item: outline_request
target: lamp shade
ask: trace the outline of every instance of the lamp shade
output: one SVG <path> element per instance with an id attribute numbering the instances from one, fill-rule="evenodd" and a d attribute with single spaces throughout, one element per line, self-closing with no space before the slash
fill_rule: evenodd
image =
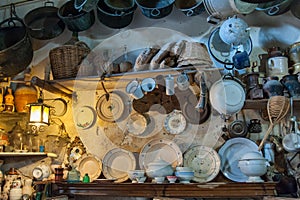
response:
<path id="1" fill-rule="evenodd" d="M 49 106 L 45 104 L 39 99 L 39 102 L 37 103 L 33 103 L 29 104 L 29 124 L 40 126 L 41 125 L 48 125 L 50 124 L 49 120 L 50 110 L 50 106 Z"/>

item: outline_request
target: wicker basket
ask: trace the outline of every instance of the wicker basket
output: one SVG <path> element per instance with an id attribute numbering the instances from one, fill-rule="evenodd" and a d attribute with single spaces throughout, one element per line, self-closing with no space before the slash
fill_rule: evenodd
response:
<path id="1" fill-rule="evenodd" d="M 64 45 L 50 50 L 49 55 L 52 73 L 54 79 L 62 79 L 76 77 L 82 61 L 90 52 L 90 48 L 83 42 L 82 41 L 78 41 L 73 44 L 67 43 Z"/>

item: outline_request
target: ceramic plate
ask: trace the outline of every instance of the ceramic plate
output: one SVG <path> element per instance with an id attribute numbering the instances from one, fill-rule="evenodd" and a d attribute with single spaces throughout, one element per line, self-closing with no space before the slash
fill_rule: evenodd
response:
<path id="1" fill-rule="evenodd" d="M 134 135 L 135 137 L 142 138 L 147 138 L 152 137 L 157 134 L 162 130 L 161 122 L 164 120 L 164 116 L 159 113 L 155 111 L 150 111 L 148 112 L 149 120 L 147 126 L 144 132 L 138 135 Z"/>
<path id="2" fill-rule="evenodd" d="M 194 176 L 193 180 L 197 182 L 208 182 L 214 179 L 218 174 L 220 170 L 220 162 L 221 164 L 220 158 L 217 152 L 213 149 L 209 147 L 199 145 L 191 148 L 184 155 L 184 163 L 183 165 L 187 167 L 191 167 L 194 171 Z"/>
<path id="3" fill-rule="evenodd" d="M 149 165 L 148 164 L 156 160 L 161 159 L 172 164 L 173 168 L 174 167 L 182 165 L 183 160 L 182 153 L 180 149 L 176 143 L 171 140 L 165 139 L 154 139 L 145 144 L 142 149 L 139 156 L 139 165 L 141 169 L 147 169 L 145 168 Z"/>
<path id="4" fill-rule="evenodd" d="M 85 154 L 78 160 L 75 162 L 79 164 L 77 165 L 77 169 L 80 173 L 81 180 L 86 173 L 88 173 L 91 182 L 98 178 L 100 175 L 102 171 L 102 165 L 101 161 L 94 156 Z"/>
<path id="5" fill-rule="evenodd" d="M 164 121 L 164 127 L 168 133 L 169 132 L 171 134 L 178 134 L 182 133 L 185 129 L 187 125 L 186 119 L 185 118 L 181 111 L 175 110 L 172 111 L 172 112 L 168 114 Z"/>
<path id="6" fill-rule="evenodd" d="M 137 136 L 141 135 L 146 130 L 147 126 L 147 120 L 145 116 L 141 114 L 137 113 L 132 113 L 134 114 L 131 114 L 127 122 L 127 129 L 129 133 L 134 135 Z"/>
<path id="7" fill-rule="evenodd" d="M 136 167 L 136 161 L 134 156 L 133 153 L 123 149 L 119 148 L 114 148 L 106 153 L 103 159 L 103 175 L 108 179 L 116 179 L 115 183 L 116 182 L 123 182 L 127 180 L 129 178 L 127 172 L 130 170 L 134 170 Z"/>
<path id="8" fill-rule="evenodd" d="M 258 147 L 256 143 L 249 139 L 245 138 L 234 138 L 227 140 L 223 145 L 218 152 L 219 155 L 221 159 L 221 168 L 220 168 L 223 174 L 229 179 L 236 182 L 245 182 L 248 180 L 247 176 L 243 174 L 238 166 L 238 162 L 240 158 L 244 155 L 249 152 L 256 151 L 258 151 Z"/>
<path id="9" fill-rule="evenodd" d="M 97 113 L 100 118 L 105 121 L 110 122 L 114 122 L 121 118 L 122 115 L 125 107 L 124 102 L 119 94 L 112 92 L 113 93 L 109 93 L 109 98 L 107 101 L 106 94 L 103 95 L 98 99 L 96 107 Z"/>
<path id="10" fill-rule="evenodd" d="M 88 106 L 82 106 L 76 111 L 75 118 L 76 122 L 76 126 L 81 129 L 87 129 L 91 127 L 95 122 L 96 120 L 96 114 L 93 108 Z"/>

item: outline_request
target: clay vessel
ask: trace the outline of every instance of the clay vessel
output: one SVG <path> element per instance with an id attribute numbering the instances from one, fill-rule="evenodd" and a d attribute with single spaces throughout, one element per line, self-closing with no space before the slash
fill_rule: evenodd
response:
<path id="1" fill-rule="evenodd" d="M 34 86 L 30 84 L 30 82 L 28 83 L 26 76 L 25 78 L 25 84 L 22 84 L 17 87 L 14 93 L 15 101 L 15 108 L 17 112 L 28 112 L 28 106 L 26 106 L 30 103 L 34 103 L 37 102 L 38 98 L 38 94 L 37 90 Z"/>
<path id="2" fill-rule="evenodd" d="M 291 97 L 300 97 L 300 83 L 298 81 L 298 75 L 295 74 L 285 75 L 281 80 L 281 83 L 284 85 L 288 92 Z"/>

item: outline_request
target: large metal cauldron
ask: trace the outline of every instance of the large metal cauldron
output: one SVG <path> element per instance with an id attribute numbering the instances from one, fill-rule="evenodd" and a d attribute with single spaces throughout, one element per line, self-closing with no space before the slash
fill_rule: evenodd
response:
<path id="1" fill-rule="evenodd" d="M 88 29 L 93 25 L 95 21 L 95 17 L 94 10 L 87 12 L 83 10 L 79 10 L 75 9 L 74 4 L 74 0 L 67 2 L 61 6 L 58 10 L 58 15 L 67 26 L 67 28 L 71 31 L 75 32 L 79 32 L 84 31 Z"/>
<path id="2" fill-rule="evenodd" d="M 174 4 L 175 0 L 151 0 L 153 1 L 145 0 L 135 0 L 136 3 L 141 10 L 144 16 L 148 17 L 149 18 L 157 19 L 162 18 L 168 16 L 171 12 L 173 8 L 173 2 Z"/>
<path id="3" fill-rule="evenodd" d="M 111 28 L 117 28 L 115 29 L 123 28 L 127 26 L 132 22 L 133 18 L 134 12 L 137 6 L 134 3 L 133 5 L 130 9 L 122 11 L 111 8 L 107 5 L 106 5 L 104 1 L 99 1 L 97 5 L 97 16 L 99 21 L 105 25 Z"/>
<path id="4" fill-rule="evenodd" d="M 57 11 L 58 13 L 58 8 L 54 7 L 54 3 L 50 1 L 45 2 L 45 3 L 43 7 L 36 8 L 27 13 L 24 18 L 24 23 L 30 36 L 37 39 L 46 40 L 54 38 L 58 36 L 63 32 L 65 28 L 65 24 L 64 23 L 58 16 Z"/>
<path id="5" fill-rule="evenodd" d="M 32 44 L 29 37 L 25 26 L 23 22 L 20 18 L 14 17 L 5 20 L 0 23 L 0 77 L 10 77 L 15 75 L 19 73 L 25 69 L 31 62 L 33 57 L 33 53 Z"/>

